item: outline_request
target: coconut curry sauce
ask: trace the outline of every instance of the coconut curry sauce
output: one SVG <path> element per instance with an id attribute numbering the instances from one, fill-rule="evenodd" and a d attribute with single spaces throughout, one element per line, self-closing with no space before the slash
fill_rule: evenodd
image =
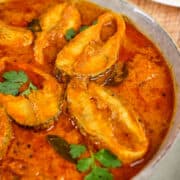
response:
<path id="1" fill-rule="evenodd" d="M 13 110 L 9 108 L 8 99 L 7 100 L 1 92 L 1 105 L 9 115 L 6 118 L 12 117 L 9 120 L 12 126 L 11 133 L 5 129 L 4 122 L 0 122 L 0 144 L 0 149 L 5 151 L 2 157 L 0 152 L 0 179 L 4 180 L 9 179 L 82 179 L 86 176 L 88 171 L 84 173 L 80 173 L 77 169 L 75 164 L 68 161 L 58 154 L 47 141 L 47 135 L 56 135 L 64 139 L 70 144 L 79 144 L 86 145 L 90 151 L 95 152 L 102 148 L 106 148 L 113 152 L 122 162 L 122 166 L 118 168 L 110 168 L 109 170 L 113 175 L 114 179 L 129 179 L 138 173 L 147 163 L 153 156 L 161 144 L 169 128 L 174 108 L 174 91 L 172 78 L 170 70 L 163 57 L 154 45 L 131 24 L 129 20 L 124 16 L 122 20 L 114 14 L 109 13 L 105 14 L 107 11 L 93 4 L 82 1 L 74 1 L 76 9 L 67 6 L 67 12 L 62 15 L 62 21 L 67 18 L 69 14 L 73 14 L 72 26 L 77 33 L 82 26 L 85 30 L 72 39 L 72 28 L 69 40 L 67 34 L 69 27 L 64 31 L 60 33 L 61 29 L 57 26 L 51 31 L 48 25 L 41 25 L 41 32 L 34 32 L 31 34 L 23 30 L 23 34 L 28 34 L 25 40 L 20 37 L 14 39 L 19 43 L 3 45 L 0 39 L 1 77 L 1 82 L 3 82 L 2 74 L 6 71 L 15 70 L 24 70 L 29 76 L 30 82 L 36 86 L 39 90 L 30 89 L 31 93 L 24 96 L 11 96 L 13 101 L 18 101 L 21 99 L 23 103 L 28 104 L 27 100 L 38 107 L 32 111 L 35 115 L 30 118 L 26 115 L 31 122 L 21 121 L 25 115 L 21 116 L 15 116 L 17 111 L 21 112 L 27 107 L 23 106 L 13 107 Z M 0 20 L 9 28 L 13 26 L 27 30 L 33 19 L 46 18 L 43 14 L 56 5 L 65 2 L 60 0 L 31 0 L 27 1 L 19 0 L 14 0 L 0 4 Z M 80 47 L 77 42 L 84 38 L 85 36 L 90 45 L 86 45 L 84 52 L 78 55 L 81 59 L 86 58 L 92 63 L 88 65 L 83 62 L 75 62 L 71 63 L 74 69 L 66 68 L 62 62 L 63 57 L 69 63 L 68 58 L 75 58 L 76 51 L 71 50 L 74 44 L 78 45 L 73 48 L 78 48 Z M 100 31 L 102 40 L 96 44 L 97 39 L 91 39 L 86 33 L 91 34 L 91 28 L 94 28 L 94 34 L 99 25 L 105 18 L 112 19 L 111 23 L 103 23 L 104 28 Z M 118 107 L 122 107 L 122 112 L 128 116 L 125 120 L 121 119 L 122 123 L 119 122 L 116 117 L 119 112 L 116 106 L 111 105 L 112 102 L 117 103 Z M 100 135 L 99 128 L 103 119 L 112 116 L 113 121 L 108 119 L 104 124 L 104 136 Z M 12 134 L 7 147 L 3 143 L 4 131 L 10 134 Z M 113 134 L 111 141 L 117 144 L 121 148 L 115 149 L 108 144 L 108 137 Z M 116 42 L 113 47 L 109 46 L 107 50 L 104 44 L 113 43 L 113 38 L 117 35 L 116 39 L 122 45 L 118 46 Z M 108 55 L 110 48 L 117 58 L 115 63 L 109 65 L 108 58 L 112 61 L 114 57 Z M 107 51 L 103 56 L 99 55 L 93 59 L 91 55 L 102 51 L 102 47 Z M 88 116 L 95 127 L 92 132 L 91 123 L 86 124 L 85 121 Z M 119 23 L 124 31 L 119 37 L 117 24 Z M 104 56 L 108 63 L 102 63 L 103 68 L 98 66 Z M 35 49 L 36 47 L 43 52 L 36 55 Z M 94 59 L 98 59 L 97 66 L 93 66 Z M 44 47 L 39 48 L 37 39 L 44 39 L 38 43 Z M 92 69 L 89 67 L 88 71 L 82 68 L 92 65 Z M 85 112 L 86 108 L 90 111 L 86 115 L 80 112 Z M 89 152 L 87 152 L 81 157 L 89 157 Z M 54 86 L 49 86 L 44 83 L 51 82 Z M 133 109 L 133 113 L 129 113 L 128 108 Z M 58 22 L 56 20 L 50 19 L 52 23 Z M 29 45 L 21 46 L 22 42 Z M 142 150 L 138 143 L 143 144 Z M 133 126 L 127 125 L 127 120 Z M 1 113 L 0 115 L 4 117 L 5 113 Z M 48 37 L 47 41 L 43 42 L 46 37 Z M 48 98 L 53 99 L 53 104 Z M 57 90 L 61 94 L 55 94 Z M 81 104 L 81 96 L 84 97 Z M 111 111 L 115 113 L 110 116 Z M 96 113 L 91 115 L 91 111 Z M 127 151 L 130 155 L 126 156 Z M 57 6 L 57 15 L 59 10 Z M 65 54 L 67 49 L 68 55 Z M 64 26 L 68 26 L 65 22 Z M 16 63 L 18 67 L 14 67 Z M 34 71 L 37 75 L 33 75 Z M 38 109 L 40 105 L 42 109 Z M 83 40 L 80 45 L 83 45 Z M 13 31 L 17 29 L 10 29 Z"/>

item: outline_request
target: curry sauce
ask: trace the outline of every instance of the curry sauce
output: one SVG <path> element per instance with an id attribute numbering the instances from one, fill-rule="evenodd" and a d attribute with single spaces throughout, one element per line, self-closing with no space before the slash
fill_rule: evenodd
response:
<path id="1" fill-rule="evenodd" d="M 144 156 L 132 163 L 126 164 L 119 168 L 114 168 L 110 170 L 114 176 L 114 179 L 129 179 L 136 175 L 144 167 L 157 151 L 169 129 L 174 107 L 174 89 L 171 71 L 163 56 L 151 41 L 135 28 L 135 26 L 125 17 L 123 17 L 126 26 L 123 39 L 119 53 L 117 64 L 123 62 L 123 66 L 117 66 L 117 67 L 126 69 L 125 73 L 120 75 L 120 80 L 114 83 L 115 80 L 113 72 L 109 71 L 102 75 L 100 80 L 95 77 L 91 77 L 90 81 L 95 81 L 95 83 L 100 84 L 104 86 L 117 96 L 122 97 L 136 112 L 139 117 L 138 121 L 141 123 L 148 141 L 148 149 Z M 67 102 L 63 102 L 59 116 L 55 119 L 54 124 L 45 129 L 28 127 L 21 126 L 12 119 L 11 121 L 12 125 L 13 137 L 6 153 L 2 160 L 0 160 L 0 179 L 4 180 L 9 179 L 65 179 L 71 179 L 75 180 L 82 179 L 86 174 L 77 171 L 75 164 L 69 162 L 55 152 L 46 139 L 46 135 L 54 134 L 64 138 L 69 144 L 84 144 L 96 151 L 102 144 L 96 139 L 89 138 L 88 134 L 83 133 L 70 114 L 68 109 Z M 44 49 L 45 52 L 44 61 L 48 63 L 43 64 L 36 61 L 34 55 L 34 45 L 20 47 L 14 46 L 10 47 L 0 44 L 0 60 L 6 58 L 12 59 L 15 63 L 19 64 L 24 63 L 29 64 L 53 76 L 60 84 L 65 82 L 69 83 L 72 79 L 71 75 L 64 79 L 57 73 L 57 68 L 54 69 L 57 52 L 61 51 L 69 42 L 62 38 L 61 40 Z M 19 27 L 28 28 L 29 23 L 34 19 L 38 19 L 48 8 L 59 3 L 68 2 L 60 0 L 31 0 L 27 1 L 19 0 L 14 0 L 0 4 L 0 19 L 9 25 Z M 80 14 L 81 26 L 89 26 L 103 14 L 110 11 L 85 1 L 75 1 L 75 6 Z M 116 31 L 117 27 L 112 23 L 102 33 L 104 41 Z M 42 88 L 42 77 L 32 75 L 27 71 L 30 75 L 31 80 L 36 85 Z M 129 137 L 124 137 L 125 144 Z M 5 71 L 0 69 L 0 75 Z M 110 76 L 107 82 L 103 80 Z M 48 111 L 48 105 L 44 108 Z M 11 69 L 11 65 L 6 69 Z M 68 87 L 62 87 L 65 89 Z"/>

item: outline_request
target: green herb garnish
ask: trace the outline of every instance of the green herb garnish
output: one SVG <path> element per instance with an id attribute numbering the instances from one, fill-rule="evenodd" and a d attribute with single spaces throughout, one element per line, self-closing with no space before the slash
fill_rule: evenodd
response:
<path id="1" fill-rule="evenodd" d="M 0 93 L 6 94 L 10 94 L 14 96 L 18 95 L 20 87 L 25 83 L 28 82 L 28 77 L 24 71 L 10 71 L 6 72 L 2 75 L 5 80 L 2 82 L 0 82 Z M 29 94 L 30 92 L 30 91 L 36 89 L 37 91 L 37 87 L 35 86 L 30 82 L 29 87 Z M 26 92 L 26 94 L 28 93 L 25 91 L 28 91 L 28 90 L 25 90 L 22 94 L 25 92 Z"/>
<path id="2" fill-rule="evenodd" d="M 81 32 L 89 28 L 89 26 L 85 25 L 83 27 L 82 25 L 79 31 Z"/>
<path id="3" fill-rule="evenodd" d="M 67 30 L 65 36 L 66 40 L 69 41 L 75 37 L 76 33 L 74 29 L 72 28 L 71 28 Z"/>
<path id="4" fill-rule="evenodd" d="M 10 94 L 15 96 L 19 93 L 19 89 L 21 86 L 21 84 L 17 83 L 10 82 L 8 81 L 3 81 L 5 82 L 0 82 L 0 93 L 6 94 Z"/>
<path id="5" fill-rule="evenodd" d="M 112 168 L 120 167 L 122 164 L 122 162 L 118 160 L 116 156 L 109 152 L 108 150 L 103 149 L 101 150 L 95 154 L 95 158 L 105 167 Z"/>
<path id="6" fill-rule="evenodd" d="M 37 90 L 37 87 L 33 84 L 30 82 L 28 88 L 29 89 L 27 89 L 20 94 L 23 95 L 29 95 L 30 94 L 32 90 Z"/>
<path id="7" fill-rule="evenodd" d="M 113 175 L 109 172 L 107 168 L 112 168 L 119 167 L 122 165 L 121 161 L 117 159 L 118 158 L 109 151 L 104 149 L 101 149 L 101 150 L 94 154 L 95 153 L 91 153 L 91 156 L 87 158 L 78 159 L 76 167 L 78 171 L 83 172 L 87 172 L 87 171 L 91 172 L 89 174 L 85 176 L 85 180 L 102 180 L 100 179 L 107 180 L 111 180 L 113 179 Z M 70 148 L 70 153 L 74 159 L 74 157 L 78 157 L 77 158 L 79 157 L 84 153 L 86 148 L 83 147 L 85 146 L 79 145 L 71 145 Z M 103 168 L 96 165 L 99 164 L 104 167 L 106 168 Z M 97 160 L 98 162 L 98 163 L 96 162 Z"/>
<path id="8" fill-rule="evenodd" d="M 93 164 L 93 160 L 90 156 L 90 158 L 84 158 L 78 161 L 77 167 L 78 171 L 83 172 L 87 171 L 89 168 L 90 170 L 90 168 Z"/>
<path id="9" fill-rule="evenodd" d="M 70 153 L 72 157 L 72 158 L 76 159 L 74 158 L 79 158 L 81 155 L 82 154 L 86 151 L 86 147 L 84 145 L 80 145 L 72 144 L 70 146 Z"/>
<path id="10" fill-rule="evenodd" d="M 85 180 L 113 180 L 113 175 L 110 173 L 109 173 L 107 169 L 96 166 L 94 167 L 93 167 L 91 172 L 85 177 Z"/>
<path id="11" fill-rule="evenodd" d="M 14 96 L 18 95 L 20 87 L 25 83 L 27 83 L 29 79 L 28 80 L 28 76 L 27 76 L 24 71 L 8 71 L 3 74 L 3 78 L 6 79 L 2 82 L 0 82 L 0 93 L 14 95 Z M 30 82 L 29 87 L 29 88 L 25 90 L 25 91 L 21 93 L 21 95 L 25 94 L 29 94 L 31 91 L 32 90 L 37 90 L 37 87 Z"/>
<path id="12" fill-rule="evenodd" d="M 90 157 L 87 157 L 79 159 L 81 155 L 85 153 L 87 149 L 84 145 L 76 144 L 71 144 L 71 145 L 66 141 L 60 137 L 55 135 L 47 135 L 47 139 L 49 143 L 55 150 L 58 153 L 67 160 L 76 163 L 76 167 L 79 172 L 85 172 L 89 173 L 85 176 L 85 180 L 111 180 L 113 179 L 113 175 L 109 172 L 108 168 L 122 167 L 121 166 L 122 164 L 120 160 L 114 155 L 109 151 L 105 149 L 102 149 L 96 153 L 91 153 Z"/>
<path id="13" fill-rule="evenodd" d="M 109 172 L 107 168 L 112 168 L 119 167 L 122 165 L 121 161 L 118 160 L 116 156 L 111 153 L 110 151 L 103 149 L 94 154 L 92 153 L 91 152 L 91 157 L 87 158 L 83 158 L 79 160 L 78 161 L 76 168 L 77 166 L 78 171 L 83 172 L 90 171 L 90 173 L 89 174 L 85 176 L 85 180 L 102 180 L 100 179 L 107 180 L 111 180 L 113 179 L 113 175 Z M 100 166 L 104 166 L 106 168 L 104 168 L 97 166 L 96 160 L 97 161 L 102 165 Z"/>
<path id="14" fill-rule="evenodd" d="M 41 32 L 42 30 L 40 24 L 39 19 L 33 19 L 28 25 L 28 29 L 32 31 L 33 32 Z"/>
<path id="15" fill-rule="evenodd" d="M 28 77 L 25 73 L 24 71 L 18 71 L 20 72 L 14 71 L 7 71 L 9 72 L 5 72 L 3 75 L 3 78 L 8 81 L 11 82 L 18 83 L 22 83 L 22 84 L 27 82 L 28 81 Z"/>

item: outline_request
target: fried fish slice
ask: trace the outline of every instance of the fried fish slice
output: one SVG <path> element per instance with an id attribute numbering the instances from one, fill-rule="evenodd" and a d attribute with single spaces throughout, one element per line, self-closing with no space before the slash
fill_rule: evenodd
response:
<path id="1" fill-rule="evenodd" d="M 32 44 L 33 40 L 33 35 L 31 31 L 24 28 L 11 26 L 6 24 L 2 21 L 0 19 L 0 45 L 5 46 L 13 46 L 17 47 L 22 46 L 28 46 Z"/>
<path id="2" fill-rule="evenodd" d="M 6 3 L 10 0 L 0 0 L 0 3 Z"/>
<path id="3" fill-rule="evenodd" d="M 125 23 L 123 19 L 120 15 L 112 14 L 114 13 L 107 12 L 99 17 L 96 25 L 90 27 L 84 31 L 80 33 L 69 43 L 60 51 L 57 57 L 56 61 L 56 65 L 57 69 L 65 72 L 69 75 L 75 75 L 96 76 L 104 72 L 112 66 L 118 60 L 119 52 L 123 39 L 125 32 Z M 110 35 L 108 39 L 104 39 L 102 36 L 103 29 L 110 24 L 115 24 L 115 31 Z"/>
<path id="4" fill-rule="evenodd" d="M 148 148 L 148 140 L 142 125 L 139 121 L 138 115 L 125 103 L 118 97 L 117 97 L 106 89 L 94 83 L 90 82 L 87 86 L 79 83 L 81 81 L 73 80 L 69 85 L 67 91 L 67 99 L 70 112 L 77 122 L 77 124 L 84 132 L 98 140 L 108 149 L 114 153 L 121 160 L 125 163 L 130 163 L 141 158 L 146 152 Z"/>
<path id="5" fill-rule="evenodd" d="M 6 152 L 7 149 L 10 142 L 12 138 L 12 130 L 11 123 L 6 113 L 4 108 L 1 105 L 0 107 L 0 160 L 1 160 Z"/>
<path id="6" fill-rule="evenodd" d="M 27 64 L 23 64 L 17 65 L 14 62 L 14 66 L 16 70 L 21 70 L 25 72 L 29 75 L 33 77 L 33 76 L 40 79 L 41 83 L 37 90 L 33 90 L 27 95 L 21 95 L 15 96 L 11 95 L 7 95 L 0 93 L 0 102 L 2 103 L 6 110 L 7 114 L 11 117 L 19 124 L 24 126 L 35 127 L 45 128 L 50 126 L 57 118 L 61 111 L 61 106 L 63 94 L 63 85 L 59 84 L 52 76 L 44 72 L 37 68 Z M 13 65 L 10 66 L 13 67 Z"/>
<path id="7" fill-rule="evenodd" d="M 43 14 L 40 18 L 40 23 L 42 30 L 42 32 L 37 33 L 37 38 L 35 42 L 34 52 L 36 61 L 41 64 L 45 63 L 44 62 L 44 52 L 46 48 L 47 48 L 49 52 L 49 47 L 53 48 L 58 54 L 58 52 L 66 42 L 64 38 L 65 33 L 68 29 L 73 28 L 75 31 L 78 30 L 81 24 L 80 14 L 79 13 L 75 6 L 67 3 L 62 3 L 54 6 L 48 9 L 47 12 Z"/>

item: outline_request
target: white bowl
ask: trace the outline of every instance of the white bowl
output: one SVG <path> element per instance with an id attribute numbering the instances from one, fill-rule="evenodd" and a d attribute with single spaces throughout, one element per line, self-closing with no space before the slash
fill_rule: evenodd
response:
<path id="1" fill-rule="evenodd" d="M 141 32 L 151 39 L 164 56 L 170 66 L 171 68 L 172 66 L 172 70 L 174 77 L 174 83 L 176 98 L 175 112 L 172 120 L 173 122 L 170 129 L 157 153 L 156 153 L 152 159 L 141 171 L 137 176 L 132 179 L 141 180 L 149 179 L 150 174 L 153 172 L 154 168 L 169 150 L 177 136 L 179 132 L 180 118 L 180 90 L 179 92 L 178 88 L 180 85 L 180 53 L 178 49 L 173 41 L 167 33 L 161 28 L 157 22 L 141 10 L 139 9 L 135 6 L 123 0 L 91 0 L 91 2 L 93 2 L 102 6 L 106 8 L 111 9 L 116 12 L 126 15 L 136 26 Z"/>

